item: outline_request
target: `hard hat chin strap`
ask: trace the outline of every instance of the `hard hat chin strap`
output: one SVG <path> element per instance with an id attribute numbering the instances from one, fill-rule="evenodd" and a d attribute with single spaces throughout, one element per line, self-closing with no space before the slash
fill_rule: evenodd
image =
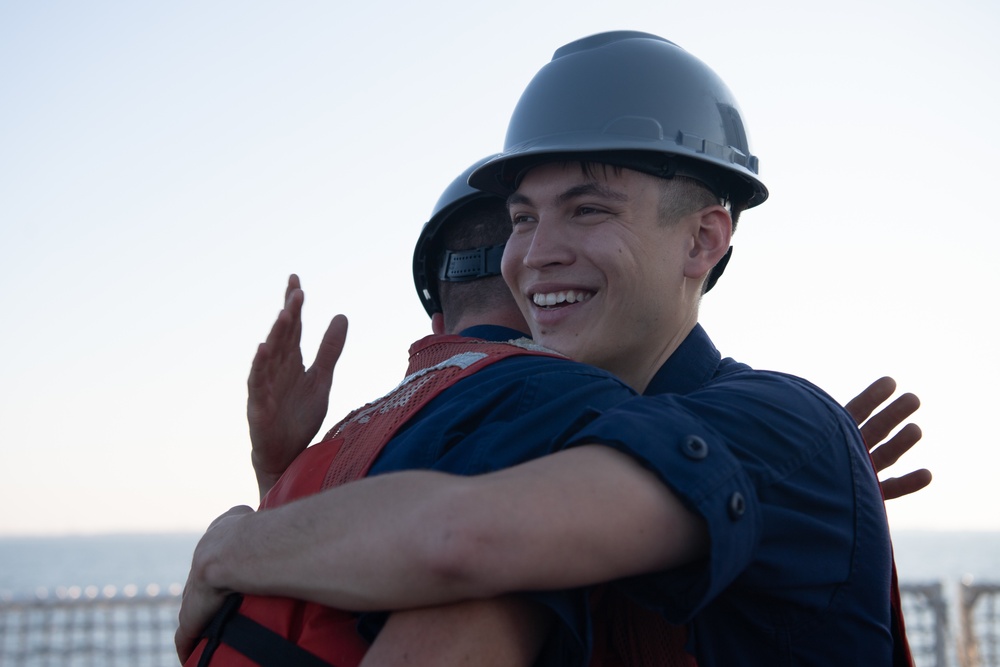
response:
<path id="1" fill-rule="evenodd" d="M 731 258 L 733 250 L 733 246 L 730 246 L 725 254 L 710 271 L 707 278 L 702 291 L 703 294 L 712 289 L 722 274 Z"/>
<path id="2" fill-rule="evenodd" d="M 439 281 L 450 282 L 467 282 L 483 278 L 501 275 L 501 261 L 505 244 L 462 251 L 445 251 L 438 277 Z M 733 249 L 731 245 L 725 254 L 710 271 L 704 286 L 703 293 L 706 293 L 713 288 L 725 269 L 732 256 Z"/>
<path id="3" fill-rule="evenodd" d="M 451 282 L 466 282 L 488 277 L 501 275 L 501 261 L 505 244 L 460 251 L 445 250 L 437 277 L 440 281 Z"/>

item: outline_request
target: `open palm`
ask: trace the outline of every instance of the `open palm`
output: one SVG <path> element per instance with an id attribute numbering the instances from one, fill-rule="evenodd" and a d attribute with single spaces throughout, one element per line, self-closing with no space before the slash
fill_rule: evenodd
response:
<path id="1" fill-rule="evenodd" d="M 265 342 L 258 347 L 248 380 L 247 414 L 252 448 L 252 459 L 262 496 L 273 485 L 296 456 L 304 450 L 319 431 L 327 412 L 333 372 L 344 346 L 347 330 L 347 318 L 340 314 L 333 318 L 323 338 L 314 363 L 307 370 L 304 366 L 300 347 L 301 333 L 301 313 L 304 297 L 297 275 L 289 277 L 284 307 L 278 316 Z"/>

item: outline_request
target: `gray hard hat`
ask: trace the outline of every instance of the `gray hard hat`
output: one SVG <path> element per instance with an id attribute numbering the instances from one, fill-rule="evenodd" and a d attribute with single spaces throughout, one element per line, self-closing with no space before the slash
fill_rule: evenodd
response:
<path id="1" fill-rule="evenodd" d="M 617 31 L 590 36 L 563 46 L 529 83 L 512 114 L 502 153 L 472 172 L 469 182 L 473 187 L 506 196 L 515 190 L 524 172 L 537 164 L 559 160 L 584 160 L 613 164 L 664 177 L 683 175 L 698 179 L 724 199 L 753 206 L 765 201 L 769 192 L 757 176 L 758 160 L 750 151 L 748 137 L 737 102 L 727 86 L 708 66 L 667 39 L 643 32 Z"/>
<path id="2" fill-rule="evenodd" d="M 495 156 L 491 156 L 479 160 L 469 167 L 448 186 L 437 201 L 430 218 L 423 226 L 415 246 L 413 258 L 413 270 L 414 282 L 419 298 L 429 316 L 441 311 L 438 281 L 462 282 L 500 275 L 500 262 L 503 250 L 503 244 L 454 252 L 442 248 L 439 237 L 445 225 L 470 204 L 484 200 L 495 200 L 499 203 L 504 201 L 494 194 L 472 188 L 468 183 L 469 175 Z"/>

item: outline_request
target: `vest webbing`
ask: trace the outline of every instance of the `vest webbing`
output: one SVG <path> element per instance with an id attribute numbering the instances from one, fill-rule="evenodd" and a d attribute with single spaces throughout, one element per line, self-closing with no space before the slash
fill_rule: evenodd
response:
<path id="1" fill-rule="evenodd" d="M 559 357 L 555 353 L 543 351 L 526 339 L 510 343 L 499 343 L 456 336 L 431 336 L 415 343 L 410 350 L 410 361 L 406 376 L 402 383 L 385 397 L 353 412 L 332 429 L 327 438 L 345 438 L 352 446 L 342 448 L 324 479 L 323 489 L 365 477 L 378 454 L 399 428 L 442 391 L 491 364 L 511 356 L 536 355 Z"/>
<path id="2" fill-rule="evenodd" d="M 322 439 L 299 455 L 261 502 L 261 509 L 271 508 L 365 476 L 383 448 L 407 421 L 445 390 L 491 364 L 512 356 L 534 355 L 559 357 L 525 340 L 499 343 L 457 336 L 428 336 L 410 347 L 410 361 L 405 379 L 389 394 L 350 413 Z M 185 664 L 218 666 L 325 665 L 352 667 L 360 663 L 368 646 L 355 630 L 354 614 L 295 599 L 246 595 L 237 601 L 234 597 L 206 630 L 206 640 Z"/>

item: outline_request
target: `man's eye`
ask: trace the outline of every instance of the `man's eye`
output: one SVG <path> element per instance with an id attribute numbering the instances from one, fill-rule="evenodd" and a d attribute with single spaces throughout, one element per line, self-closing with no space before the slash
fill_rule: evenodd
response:
<path id="1" fill-rule="evenodd" d="M 512 214 L 511 218 L 514 225 L 522 223 L 533 222 L 533 217 L 526 214 Z"/>
<path id="2" fill-rule="evenodd" d="M 577 209 L 578 215 L 587 215 L 598 214 L 604 212 L 600 209 L 592 206 L 582 206 Z"/>

